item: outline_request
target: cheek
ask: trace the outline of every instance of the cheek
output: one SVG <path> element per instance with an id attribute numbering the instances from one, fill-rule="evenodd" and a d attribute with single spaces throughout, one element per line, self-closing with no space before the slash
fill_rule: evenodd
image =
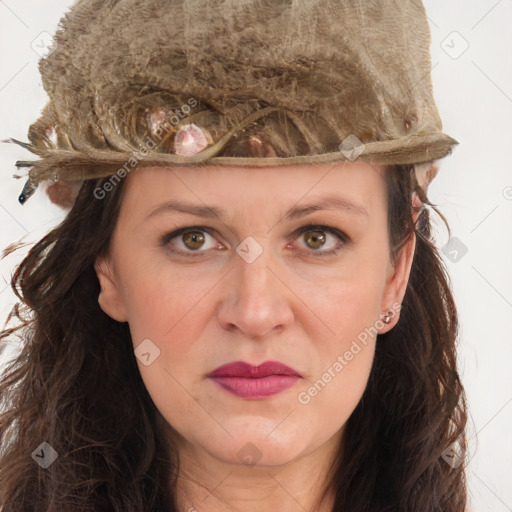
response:
<path id="1" fill-rule="evenodd" d="M 332 269 L 320 280 L 305 282 L 300 292 L 307 300 L 307 304 L 313 312 L 317 312 L 331 336 L 328 337 L 331 350 L 335 348 L 343 348 L 344 343 L 358 336 L 358 334 L 373 326 L 380 317 L 382 298 L 385 290 L 388 262 L 385 256 L 385 249 L 375 253 L 370 246 L 349 254 L 340 266 Z"/>
<path id="2" fill-rule="evenodd" d="M 167 265 L 155 266 L 153 261 L 153 265 L 135 265 L 124 269 L 126 278 L 123 282 L 123 299 L 126 307 L 132 341 L 135 350 L 146 340 L 150 340 L 158 357 L 148 368 L 138 361 L 140 371 L 147 388 L 153 398 L 163 393 L 162 405 L 169 401 L 168 391 L 170 386 L 174 388 L 175 399 L 180 389 L 178 382 L 190 388 L 203 378 L 208 369 L 208 359 L 215 361 L 215 345 L 210 342 L 212 335 L 208 336 L 207 325 L 212 319 L 215 313 L 215 298 L 217 294 L 215 287 L 219 280 L 212 272 L 199 273 L 192 267 L 186 270 L 178 271 Z M 173 376 L 177 381 L 170 382 Z M 185 408 L 185 401 L 180 404 Z"/>
<path id="3" fill-rule="evenodd" d="M 183 271 L 173 269 L 168 265 L 155 265 L 154 261 L 145 265 L 141 264 L 126 265 L 122 270 L 122 299 L 125 305 L 131 329 L 135 332 L 134 343 L 141 337 L 153 337 L 160 339 L 172 338 L 174 333 L 179 332 L 185 324 L 193 327 L 200 311 L 202 301 L 214 285 L 215 281 L 210 274 L 206 279 L 193 270 Z"/>
<path id="4" fill-rule="evenodd" d="M 377 332 L 382 326 L 380 321 L 381 301 L 386 279 L 387 261 L 384 250 L 376 252 L 369 247 L 364 251 L 359 252 L 346 259 L 346 265 L 331 275 L 329 281 L 324 283 L 321 293 L 309 293 L 307 302 L 312 311 L 318 312 L 326 328 L 313 341 L 309 358 L 314 362 L 313 371 L 304 382 L 297 400 L 312 414 L 321 410 L 326 426 L 345 422 L 356 406 L 365 390 L 373 362 Z"/>
<path id="5" fill-rule="evenodd" d="M 352 279 L 337 286 L 331 286 L 321 299 L 312 304 L 312 308 L 322 312 L 322 320 L 329 329 L 330 333 L 317 336 L 306 350 L 310 350 L 309 359 L 315 362 L 302 385 L 297 398 L 308 416 L 320 414 L 326 428 L 344 424 L 358 403 L 366 387 L 374 357 L 379 304 L 379 295 L 370 284 L 363 291 L 360 279 L 355 285 Z"/>

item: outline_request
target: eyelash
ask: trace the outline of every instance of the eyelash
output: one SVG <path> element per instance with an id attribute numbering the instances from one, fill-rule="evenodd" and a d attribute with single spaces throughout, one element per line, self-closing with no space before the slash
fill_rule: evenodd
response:
<path id="1" fill-rule="evenodd" d="M 317 230 L 326 232 L 332 234 L 338 238 L 342 245 L 334 249 L 327 251 L 316 251 L 312 249 L 311 251 L 315 256 L 322 257 L 330 256 L 336 254 L 345 246 L 352 244 L 351 238 L 345 233 L 333 227 L 321 225 L 309 225 L 299 228 L 294 234 L 296 239 L 306 232 Z M 176 253 L 181 255 L 185 254 L 188 257 L 195 257 L 202 256 L 205 251 L 198 250 L 196 251 L 188 251 L 184 252 L 180 250 L 175 250 L 169 247 L 170 240 L 188 232 L 192 232 L 203 231 L 214 237 L 214 230 L 204 226 L 184 226 L 164 235 L 159 243 L 172 253 Z"/>

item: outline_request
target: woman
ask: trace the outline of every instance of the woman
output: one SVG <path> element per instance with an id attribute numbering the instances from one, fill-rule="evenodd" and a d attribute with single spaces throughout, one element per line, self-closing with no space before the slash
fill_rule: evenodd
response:
<path id="1" fill-rule="evenodd" d="M 5 330 L 4 338 L 19 330 L 25 349 L 2 379 L 0 510 L 129 511 L 464 511 L 466 500 L 463 454 L 466 409 L 456 365 L 457 314 L 444 268 L 430 234 L 428 186 L 437 173 L 437 163 L 457 142 L 442 132 L 430 81 L 428 24 L 421 2 L 293 2 L 101 1 L 79 1 L 62 21 L 52 53 L 39 65 L 50 101 L 24 145 L 40 159 L 16 163 L 30 172 L 19 201 L 25 202 L 41 183 L 52 181 L 47 191 L 53 201 L 70 208 L 65 220 L 33 248 L 12 279 L 26 310 L 17 311 L 23 326 Z"/>

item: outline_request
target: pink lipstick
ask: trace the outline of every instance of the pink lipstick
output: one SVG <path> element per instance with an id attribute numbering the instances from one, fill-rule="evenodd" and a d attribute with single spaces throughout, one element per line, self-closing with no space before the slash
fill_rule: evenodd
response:
<path id="1" fill-rule="evenodd" d="M 291 368 L 277 361 L 268 361 L 256 366 L 241 361 L 221 366 L 210 373 L 208 375 L 215 383 L 224 389 L 239 397 L 255 400 L 269 397 L 279 393 L 291 387 L 301 378 L 300 374 Z"/>

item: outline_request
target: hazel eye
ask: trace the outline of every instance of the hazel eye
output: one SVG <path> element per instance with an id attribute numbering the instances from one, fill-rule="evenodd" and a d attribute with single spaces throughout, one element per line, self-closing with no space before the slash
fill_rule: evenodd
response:
<path id="1" fill-rule="evenodd" d="M 190 249 L 195 250 L 200 249 L 205 243 L 206 237 L 204 232 L 186 232 L 181 235 L 181 240 L 186 247 Z"/>
<path id="2" fill-rule="evenodd" d="M 218 243 L 214 237 L 207 231 L 203 228 L 184 228 L 175 231 L 164 236 L 162 240 L 162 245 L 168 246 L 169 245 L 176 247 L 178 251 L 187 252 L 204 252 L 216 246 Z"/>
<path id="3" fill-rule="evenodd" d="M 215 237 L 210 231 L 210 229 L 200 226 L 188 226 L 176 230 L 163 236 L 161 240 L 161 245 L 171 252 L 191 256 L 201 256 L 209 250 L 216 248 L 221 250 L 225 248 Z M 310 226 L 301 227 L 294 235 L 303 242 L 299 244 L 300 248 L 316 256 L 326 256 L 335 254 L 343 247 L 351 243 L 350 237 L 341 231 L 335 228 L 324 226 Z"/>
<path id="4" fill-rule="evenodd" d="M 351 241 L 348 235 L 337 229 L 325 226 L 305 226 L 299 230 L 298 235 L 303 240 L 306 247 L 314 253 L 318 253 L 319 256 L 331 255 L 336 253 L 345 245 L 349 244 Z"/>
<path id="5" fill-rule="evenodd" d="M 315 250 L 320 249 L 326 243 L 327 237 L 325 232 L 318 230 L 312 230 L 304 233 L 304 239 L 309 247 Z"/>

